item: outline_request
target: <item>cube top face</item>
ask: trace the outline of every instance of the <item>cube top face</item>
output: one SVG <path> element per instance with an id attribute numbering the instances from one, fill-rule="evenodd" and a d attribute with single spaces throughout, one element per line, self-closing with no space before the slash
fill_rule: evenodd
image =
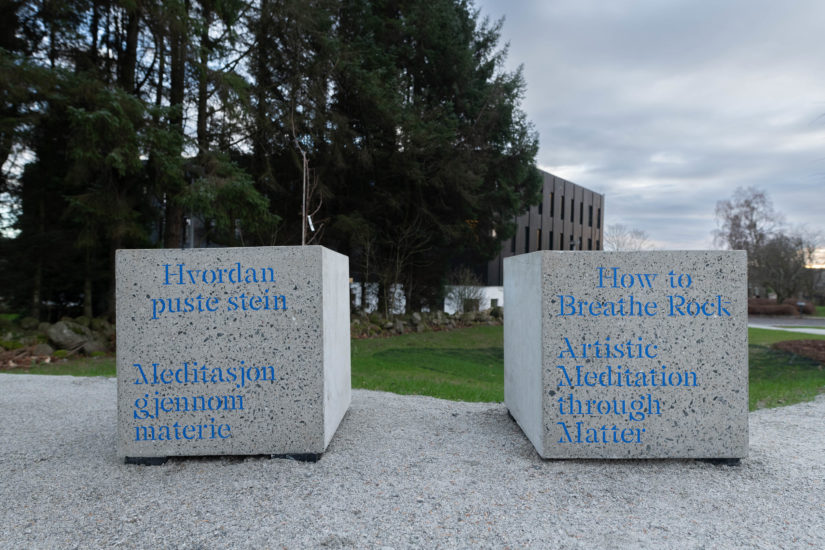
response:
<path id="1" fill-rule="evenodd" d="M 347 300 L 346 281 L 333 281 L 324 275 L 327 262 L 343 263 L 346 276 L 346 257 L 318 247 L 262 247 L 182 250 L 119 250 L 116 262 L 117 307 L 118 455 L 132 457 L 309 453 L 322 453 L 325 447 L 325 359 L 333 342 L 325 342 L 325 300 L 330 285 L 344 285 L 343 300 Z M 346 405 L 349 397 L 349 342 L 347 333 L 346 348 Z"/>
<path id="2" fill-rule="evenodd" d="M 507 405 L 544 458 L 740 458 L 748 455 L 748 402 L 746 260 L 744 252 L 696 251 L 654 252 L 545 252 L 517 257 L 505 274 L 505 391 Z M 527 309 L 527 318 L 519 323 L 537 323 L 535 328 L 508 326 L 508 319 L 519 315 L 519 303 Z M 512 346 L 533 347 L 526 353 L 506 349 Z M 540 337 L 524 341 L 531 330 Z M 531 296 L 541 305 L 528 305 Z"/>

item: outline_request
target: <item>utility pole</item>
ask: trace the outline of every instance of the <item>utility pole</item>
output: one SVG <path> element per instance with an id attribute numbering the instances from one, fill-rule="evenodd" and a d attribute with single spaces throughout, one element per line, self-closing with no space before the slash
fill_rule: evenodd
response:
<path id="1" fill-rule="evenodd" d="M 303 162 L 302 201 L 302 239 L 301 244 L 303 247 L 306 243 L 306 235 L 307 215 L 306 211 L 307 189 L 308 168 L 306 152 L 301 148 L 300 143 L 296 137 L 295 139 L 295 143 L 302 156 Z"/>

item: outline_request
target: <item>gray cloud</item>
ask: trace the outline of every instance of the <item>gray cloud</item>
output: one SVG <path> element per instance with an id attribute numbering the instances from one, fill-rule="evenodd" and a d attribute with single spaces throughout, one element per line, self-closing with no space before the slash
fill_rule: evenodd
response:
<path id="1" fill-rule="evenodd" d="M 765 189 L 787 219 L 825 232 L 825 218 L 822 214 L 825 183 L 825 42 L 821 39 L 825 4 L 817 0 L 783 3 L 772 0 L 682 1 L 640 0 L 579 0 L 523 1 L 485 0 L 476 2 L 483 15 L 506 17 L 502 38 L 510 43 L 509 69 L 523 64 L 528 88 L 524 107 L 540 134 L 539 166 L 607 195 L 607 223 L 620 223 L 645 230 L 663 248 L 705 248 L 711 246 L 716 201 L 730 197 L 737 187 L 751 185 Z"/>

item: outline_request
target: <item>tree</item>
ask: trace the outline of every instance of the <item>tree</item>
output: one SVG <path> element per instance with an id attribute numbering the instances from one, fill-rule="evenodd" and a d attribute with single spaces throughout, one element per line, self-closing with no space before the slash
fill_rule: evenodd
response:
<path id="1" fill-rule="evenodd" d="M 483 285 L 477 275 L 470 269 L 466 267 L 455 268 L 450 274 L 449 279 L 450 285 L 445 295 L 446 300 L 452 307 L 455 312 L 461 312 L 461 313 L 486 309 L 486 299 Z"/>
<path id="2" fill-rule="evenodd" d="M 655 248 L 649 240 L 648 234 L 642 230 L 628 227 L 622 224 L 612 224 L 605 227 L 603 239 L 603 249 L 606 251 L 636 251 L 651 250 Z"/>
<path id="3" fill-rule="evenodd" d="M 782 214 L 774 210 L 771 200 L 765 192 L 754 187 L 743 188 L 736 188 L 732 199 L 718 201 L 716 207 L 717 229 L 713 232 L 717 245 L 733 250 L 745 250 L 748 255 L 748 280 L 749 294 L 757 293 L 759 288 L 772 290 L 780 303 L 810 285 L 810 271 L 806 267 L 812 263 L 814 253 L 820 239 L 818 235 L 806 232 L 803 228 L 792 229 L 786 228 Z"/>
<path id="4" fill-rule="evenodd" d="M 378 235 L 373 250 L 375 272 L 399 277 L 394 282 L 418 285 L 418 296 L 438 294 L 445 274 L 456 259 L 471 263 L 492 258 L 515 229 L 514 216 L 538 200 L 541 180 L 533 164 L 538 144 L 537 135 L 518 107 L 525 87 L 520 71 L 508 73 L 501 70 L 506 51 L 498 49 L 499 27 L 480 20 L 468 1 L 439 0 L 435 2 L 354 1 L 343 6 L 338 36 L 342 46 L 335 68 L 330 109 L 332 127 L 330 152 L 335 170 L 328 174 L 335 192 L 327 202 L 332 216 L 359 212 L 368 225 L 348 224 L 351 229 Z M 350 235 L 338 235 L 350 242 L 365 241 Z M 414 236 L 408 234 L 409 227 L 416 227 Z M 409 296 L 408 304 L 415 304 L 415 296 Z"/>
<path id="5" fill-rule="evenodd" d="M 504 71 L 506 49 L 499 46 L 500 26 L 481 19 L 471 0 L 165 0 L 67 0 L 63 2 L 9 1 L 0 7 L 0 181 L 0 225 L 18 232 L 17 238 L 0 237 L 4 259 L 21 269 L 0 275 L 5 297 L 18 309 L 53 317 L 76 312 L 80 303 L 87 315 L 114 311 L 112 258 L 115 248 L 135 246 L 183 247 L 185 218 L 202 220 L 210 243 L 228 245 L 299 245 L 305 221 L 303 183 L 316 231 L 307 239 L 350 255 L 353 275 L 364 282 L 379 283 L 388 308 L 393 284 L 404 284 L 408 305 L 437 307 L 445 274 L 458 262 L 475 263 L 493 256 L 515 229 L 514 216 L 538 200 L 541 181 L 533 166 L 539 138 L 519 107 L 526 87 L 520 71 Z M 38 311 L 43 303 L 56 305 L 50 313 Z"/>
<path id="6" fill-rule="evenodd" d="M 768 241 L 783 224 L 783 217 L 773 209 L 772 203 L 765 192 L 754 187 L 738 187 L 731 199 L 718 201 L 715 209 L 717 228 L 714 232 L 715 241 L 717 245 L 730 250 L 745 250 L 748 254 L 748 265 L 750 278 L 754 275 L 753 270 L 755 266 L 755 252 Z"/>
<path id="7" fill-rule="evenodd" d="M 762 287 L 771 289 L 776 294 L 778 303 L 782 303 L 785 299 L 794 297 L 802 290 L 809 289 L 812 283 L 813 271 L 807 268 L 813 263 L 813 258 L 818 242 L 815 236 L 804 234 L 798 231 L 794 233 L 776 232 L 762 245 L 754 251 L 754 282 Z"/>

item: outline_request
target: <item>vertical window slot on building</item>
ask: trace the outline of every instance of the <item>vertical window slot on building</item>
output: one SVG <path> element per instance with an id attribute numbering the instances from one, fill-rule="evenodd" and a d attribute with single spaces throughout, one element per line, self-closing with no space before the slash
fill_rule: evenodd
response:
<path id="1" fill-rule="evenodd" d="M 564 235 L 562 232 L 560 235 L 559 246 L 559 250 L 565 250 Z"/>
<path id="2" fill-rule="evenodd" d="M 529 252 L 529 227 L 525 227 L 524 234 L 524 241 L 525 239 L 524 246 L 524 251 L 525 253 Z"/>
<path id="3" fill-rule="evenodd" d="M 582 243 L 583 245 L 583 241 L 582 237 L 579 237 L 578 241 L 578 245 L 577 249 L 579 250 L 583 250 Z"/>
<path id="4" fill-rule="evenodd" d="M 541 250 L 542 248 L 541 229 L 537 229 L 536 232 L 537 250 Z"/>
<path id="5" fill-rule="evenodd" d="M 593 206 L 589 204 L 588 211 L 588 226 L 591 227 L 593 226 Z"/>
<path id="6" fill-rule="evenodd" d="M 583 215 L 583 202 L 580 203 L 579 222 L 581 224 L 583 224 L 584 220 Z"/>
<path id="7" fill-rule="evenodd" d="M 550 231 L 549 234 L 548 242 L 549 246 L 549 250 L 553 250 L 554 248 L 554 243 L 553 238 L 554 236 L 553 231 Z"/>
<path id="8" fill-rule="evenodd" d="M 588 250 L 593 250 L 592 245 L 592 238 L 588 238 Z"/>
<path id="9" fill-rule="evenodd" d="M 550 217 L 552 218 L 554 215 L 554 194 L 552 191 L 550 194 Z"/>
<path id="10" fill-rule="evenodd" d="M 560 219 L 563 220 L 564 220 L 565 214 L 565 203 L 563 195 L 561 198 L 561 202 Z"/>
<path id="11" fill-rule="evenodd" d="M 597 212 L 597 228 L 601 228 L 601 208 L 599 208 Z"/>
<path id="12" fill-rule="evenodd" d="M 571 222 L 575 224 L 575 210 L 574 208 L 575 204 L 575 200 L 571 198 L 570 214 Z"/>

